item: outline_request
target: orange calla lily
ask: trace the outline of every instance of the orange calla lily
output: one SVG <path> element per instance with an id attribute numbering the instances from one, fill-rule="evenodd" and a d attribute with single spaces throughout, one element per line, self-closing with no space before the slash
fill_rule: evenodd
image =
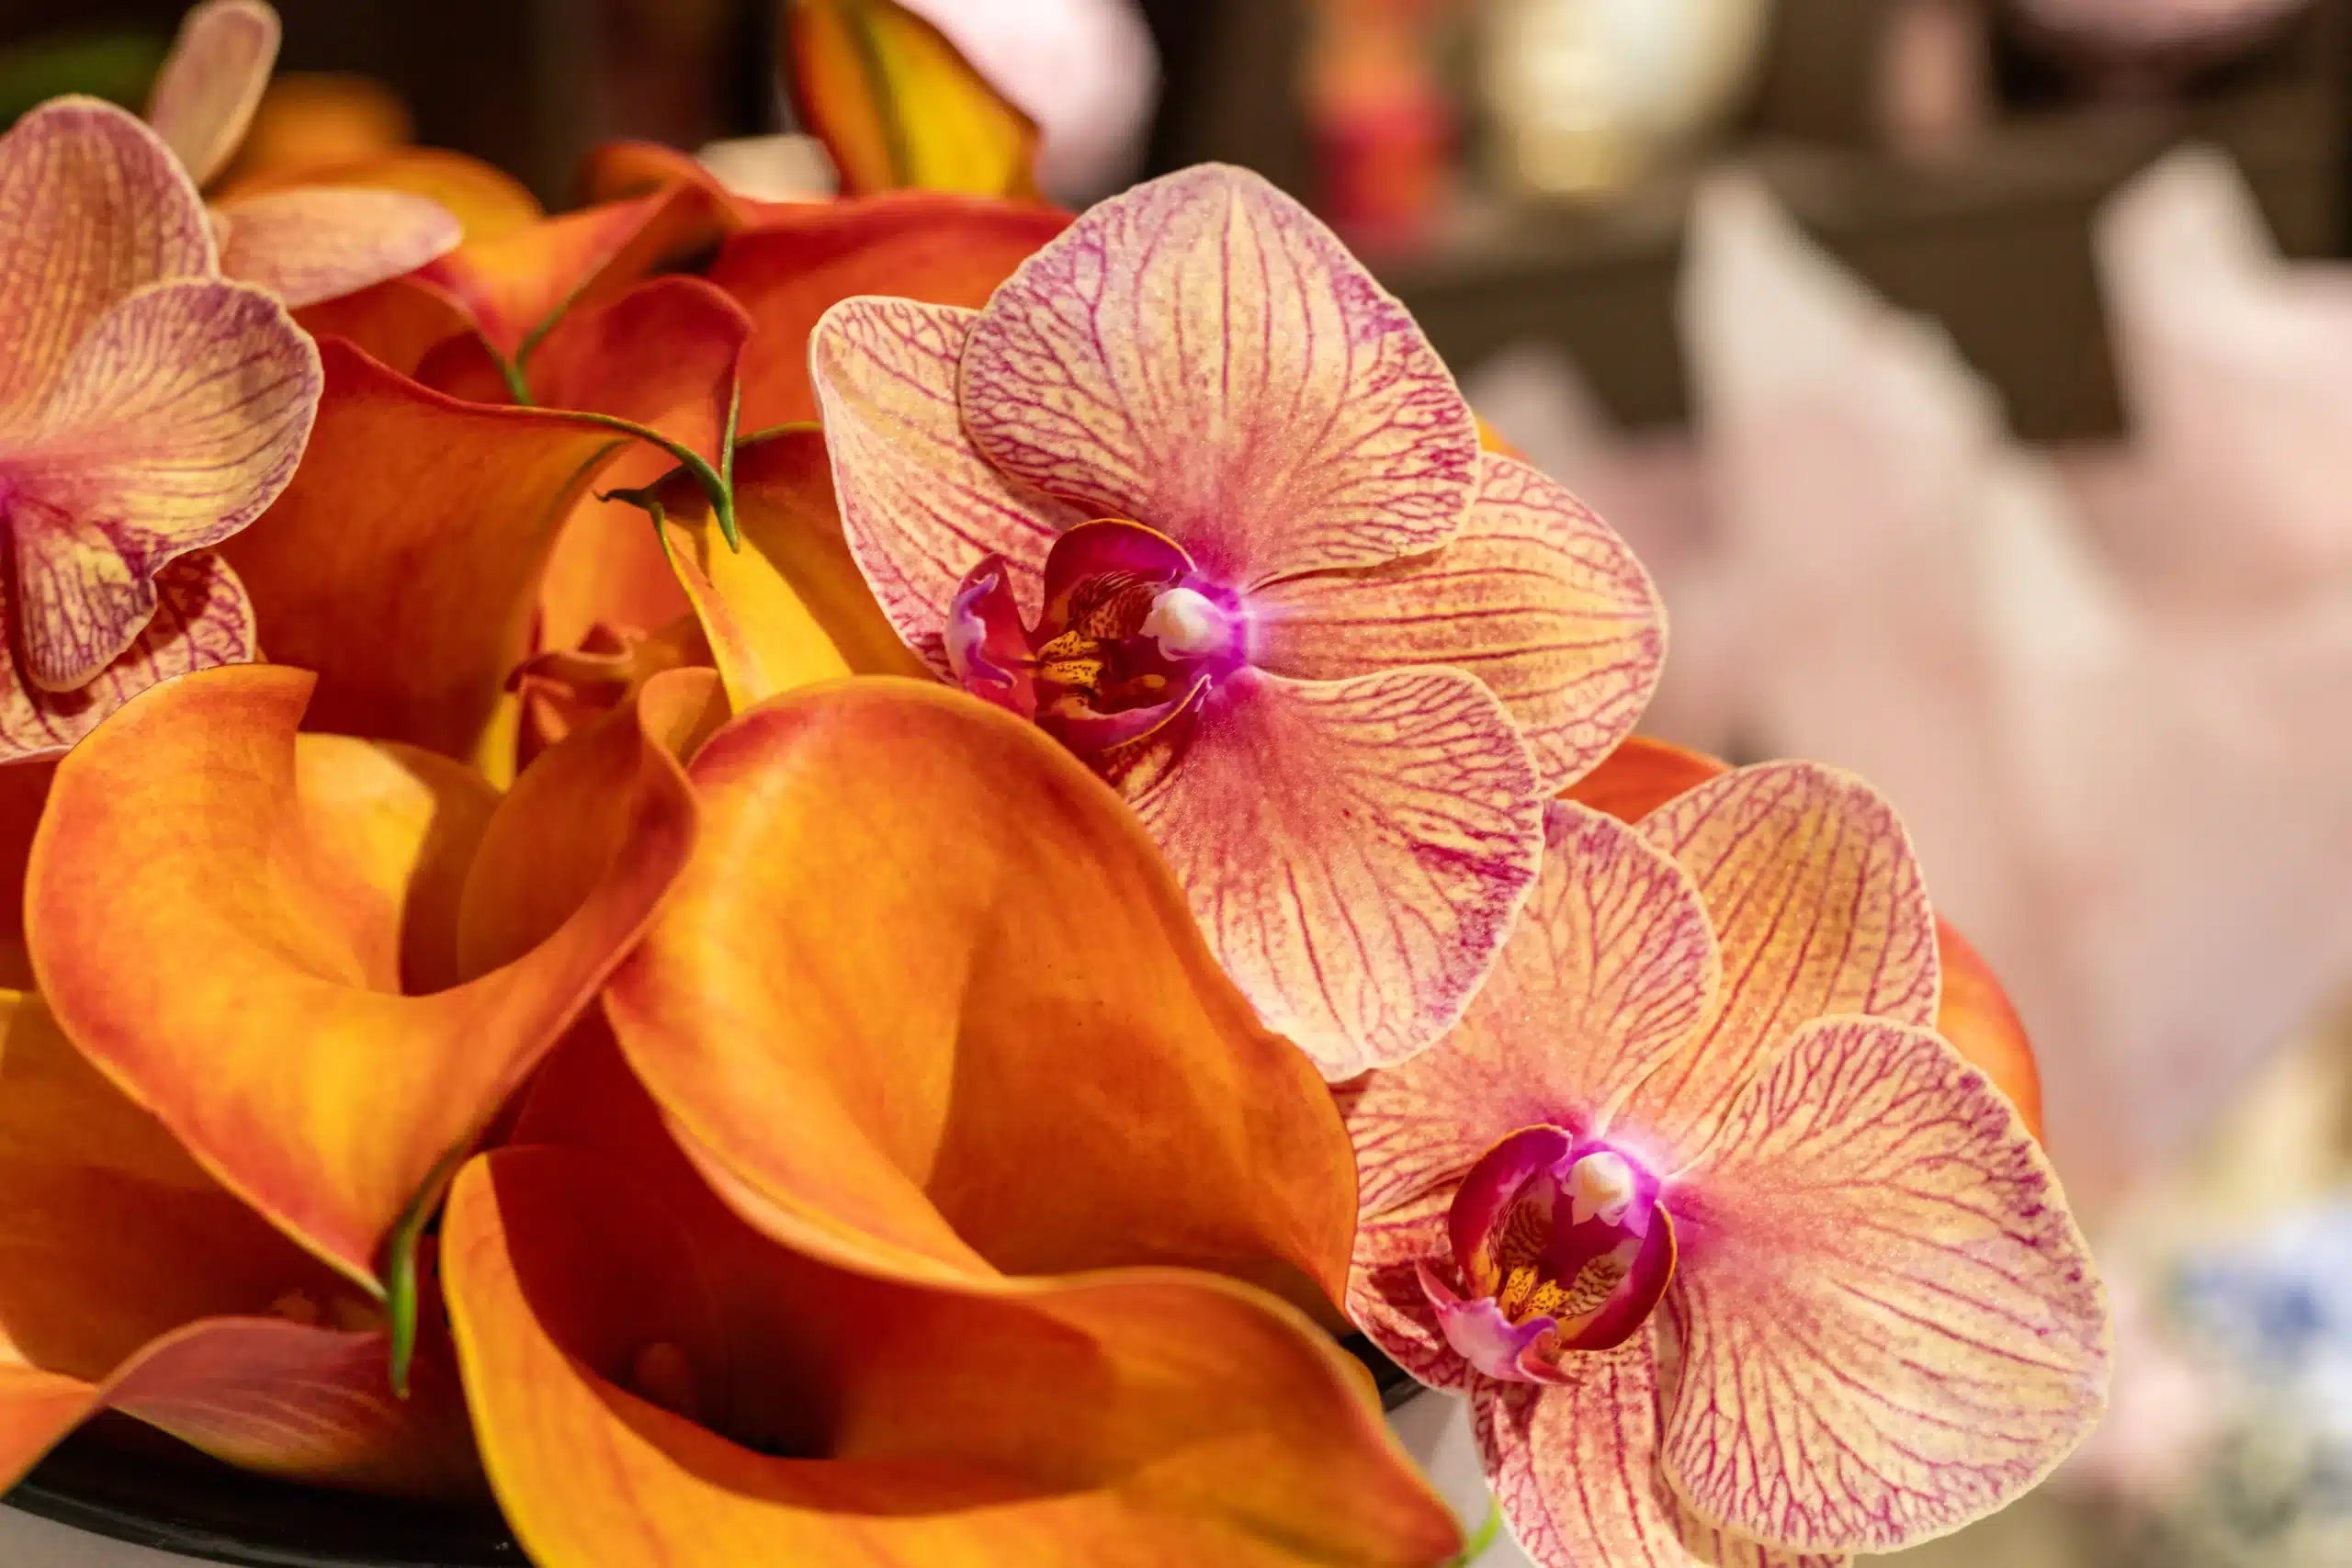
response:
<path id="1" fill-rule="evenodd" d="M 828 308 L 857 294 L 888 294 L 940 305 L 973 308 L 982 305 L 1019 264 L 1069 226 L 1070 214 L 1046 206 L 922 191 L 910 191 L 782 209 L 723 243 L 708 271 L 709 279 L 741 303 L 758 326 L 759 346 L 745 367 L 742 421 L 746 431 L 817 419 L 816 400 L 808 371 L 808 337 Z"/>
<path id="2" fill-rule="evenodd" d="M 414 1495 L 473 1495 L 481 1489 L 454 1371 L 443 1341 L 418 1359 L 409 1399 L 394 1398 L 386 1374 L 389 1343 L 381 1312 L 214 1182 L 162 1127 L 74 1052 L 36 997 L 0 992 L 0 1489 L 14 1483 L 50 1447 L 101 1407 L 126 1412 L 242 1466 L 312 1482 Z"/>
<path id="3" fill-rule="evenodd" d="M 318 1257 L 372 1292 L 406 1284 L 402 1251 L 436 1184 L 636 940 L 692 846 L 695 806 L 664 737 L 716 695 L 707 672 L 678 671 L 542 759 L 500 808 L 477 774 L 432 754 L 340 737 L 297 735 L 314 681 L 297 670 L 248 665 L 172 682 L 130 706 L 60 766 L 26 879 L 28 942 L 41 993 L 74 1043 L 159 1118 L 208 1171 Z"/>
<path id="4" fill-rule="evenodd" d="M 1004 99 L 928 20 L 893 0 L 793 0 L 787 10 L 790 79 L 800 120 L 828 146 L 846 195 L 913 188 L 1021 197 L 1036 195 L 1034 169 L 1038 130 L 1031 118 Z"/>
<path id="5" fill-rule="evenodd" d="M 1939 915 L 1934 925 L 1943 985 L 1934 1028 L 1968 1061 L 1982 1070 L 2016 1107 L 2027 1127 L 2038 1139 L 2041 1134 L 2041 1095 L 2038 1064 L 2022 1021 L 1995 973 L 1955 927 Z M 1729 764 L 1709 755 L 1638 735 L 1624 741 L 1601 764 L 1561 795 L 1629 823 L 1637 822 L 1662 805 L 1729 769 Z"/>

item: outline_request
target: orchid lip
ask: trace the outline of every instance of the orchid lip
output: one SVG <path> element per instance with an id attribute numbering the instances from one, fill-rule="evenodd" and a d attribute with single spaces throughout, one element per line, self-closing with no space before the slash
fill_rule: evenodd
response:
<path id="1" fill-rule="evenodd" d="M 1448 1218 L 1452 1269 L 1467 1292 L 1457 1292 L 1429 1261 L 1420 1269 L 1422 1286 L 1453 1348 L 1487 1375 L 1510 1381 L 1549 1382 L 1566 1353 L 1610 1348 L 1638 1332 L 1662 1297 L 1676 1263 L 1676 1243 L 1671 1218 L 1661 1199 L 1664 1185 L 1638 1159 L 1608 1144 L 1549 1124 L 1524 1128 L 1498 1142 L 1464 1177 Z"/>

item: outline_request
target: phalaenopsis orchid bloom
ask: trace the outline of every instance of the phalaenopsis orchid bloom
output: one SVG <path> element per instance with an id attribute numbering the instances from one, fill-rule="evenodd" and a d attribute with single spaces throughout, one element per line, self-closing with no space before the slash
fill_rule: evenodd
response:
<path id="1" fill-rule="evenodd" d="M 943 675 L 1044 727 L 1119 787 L 1169 858 L 1214 949 L 1264 1017 L 1335 1079 L 1412 1056 L 1456 1020 L 1494 964 L 1541 859 L 1543 799 L 1586 771 L 1630 730 L 1655 683 L 1665 637 L 1649 580 L 1621 540 L 1561 487 L 1517 461 L 1482 451 L 1473 414 L 1418 326 L 1320 223 L 1255 175 L 1210 165 L 1163 177 L 1098 206 L 1024 263 L 979 311 L 876 298 L 847 299 L 818 324 L 810 355 L 849 547 L 899 633 Z"/>
<path id="2" fill-rule="evenodd" d="M 1906 835 L 1886 803 L 1853 777 L 1806 763 L 1738 769 L 1702 783 L 1631 825 L 1569 801 L 1549 806 L 1543 879 L 1496 973 L 1458 1029 L 1431 1052 L 1342 1091 L 1363 1178 L 1350 1310 L 1375 1340 L 1423 1382 L 1469 1392 L 1487 1472 L 1517 1537 L 1545 1567 L 1736 1562 L 1792 1568 L 1905 1546 L 1997 1509 L 2040 1480 L 2087 1433 L 2104 1405 L 2109 1348 L 2102 1288 L 2051 1168 L 2010 1100 L 1934 1029 L 1941 987 L 1937 931 Z"/>

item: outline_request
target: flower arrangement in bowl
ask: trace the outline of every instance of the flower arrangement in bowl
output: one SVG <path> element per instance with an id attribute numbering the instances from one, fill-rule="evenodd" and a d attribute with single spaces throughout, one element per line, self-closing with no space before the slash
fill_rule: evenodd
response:
<path id="1" fill-rule="evenodd" d="M 1414 321 L 1315 218 L 1252 174 L 1206 166 L 1153 180 L 1073 218 L 1028 197 L 1029 127 L 915 17 L 878 0 L 796 6 L 799 96 L 845 177 L 838 201 L 753 202 L 661 148 L 603 149 L 582 209 L 548 217 L 493 170 L 427 152 L 198 196 L 267 75 L 277 23 L 254 0 L 212 0 L 191 16 L 149 117 L 63 99 L 0 137 L 0 505 L 12 544 L 0 827 L 17 897 L 0 953 L 0 1468 L 36 1506 L 238 1562 L 514 1559 L 550 1568 L 728 1563 L 1441 1565 L 1463 1533 L 1385 1427 L 1375 1384 L 1338 1342 L 1358 1329 L 1417 1380 L 1469 1395 L 1505 1522 L 1544 1565 L 1833 1562 L 1956 1529 L 2039 1483 L 2103 1408 L 2108 1325 L 2095 1269 L 2033 1131 L 2033 1058 L 1995 979 L 1932 909 L 1894 809 L 1859 779 L 1800 761 L 1736 769 L 1631 737 L 1665 656 L 1664 616 L 1640 562 L 1566 487 L 1494 447 Z M 285 1498 L 241 1536 L 204 1499 Z M 447 1544 L 395 1547 L 444 1509 Z"/>

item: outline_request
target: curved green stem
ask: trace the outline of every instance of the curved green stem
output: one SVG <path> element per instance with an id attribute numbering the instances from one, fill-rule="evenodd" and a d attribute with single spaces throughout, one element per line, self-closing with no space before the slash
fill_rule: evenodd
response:
<path id="1" fill-rule="evenodd" d="M 730 549 L 741 549 L 741 538 L 735 514 L 731 478 L 732 439 L 723 446 L 722 462 L 724 472 L 689 447 L 643 425 L 616 416 L 568 410 L 565 418 L 621 431 L 658 446 L 672 456 L 699 482 L 708 498 L 720 530 Z M 731 437 L 734 416 L 731 405 L 727 427 Z M 617 499 L 635 500 L 634 493 L 617 495 Z"/>

